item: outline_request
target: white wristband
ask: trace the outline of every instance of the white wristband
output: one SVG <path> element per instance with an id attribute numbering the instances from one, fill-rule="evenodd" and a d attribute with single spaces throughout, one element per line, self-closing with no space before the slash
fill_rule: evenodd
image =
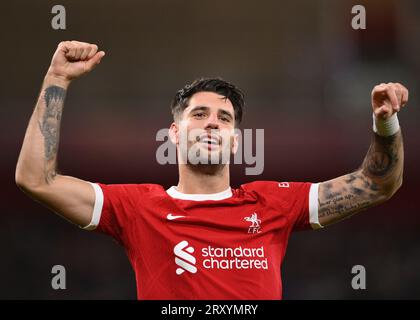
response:
<path id="1" fill-rule="evenodd" d="M 397 133 L 400 128 L 397 113 L 394 113 L 390 118 L 385 120 L 377 118 L 373 112 L 373 131 L 379 135 L 382 136 L 391 136 Z"/>

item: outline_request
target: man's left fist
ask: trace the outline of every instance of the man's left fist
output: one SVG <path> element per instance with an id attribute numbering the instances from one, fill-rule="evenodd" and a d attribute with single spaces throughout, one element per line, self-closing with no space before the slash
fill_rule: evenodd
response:
<path id="1" fill-rule="evenodd" d="M 382 84 L 375 86 L 371 94 L 371 99 L 373 111 L 378 119 L 387 119 L 400 110 L 408 101 L 408 89 L 400 83 L 382 83 Z"/>

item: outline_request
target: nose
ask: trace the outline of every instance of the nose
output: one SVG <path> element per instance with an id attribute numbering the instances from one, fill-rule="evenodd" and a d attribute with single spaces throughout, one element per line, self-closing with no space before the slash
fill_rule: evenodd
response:
<path id="1" fill-rule="evenodd" d="M 207 121 L 205 129 L 219 129 L 218 116 L 214 114 L 213 114 L 208 117 L 208 121 Z"/>

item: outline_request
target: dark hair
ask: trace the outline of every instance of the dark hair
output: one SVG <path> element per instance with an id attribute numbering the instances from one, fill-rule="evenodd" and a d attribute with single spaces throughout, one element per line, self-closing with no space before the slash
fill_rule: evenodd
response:
<path id="1" fill-rule="evenodd" d="M 235 126 L 241 124 L 244 104 L 244 95 L 241 90 L 234 85 L 220 78 L 200 78 L 193 81 L 191 84 L 187 84 L 184 88 L 178 90 L 171 104 L 171 109 L 174 119 L 182 113 L 187 107 L 190 99 L 195 93 L 202 92 L 214 92 L 225 97 L 225 98 L 229 99 L 233 106 L 235 115 Z"/>

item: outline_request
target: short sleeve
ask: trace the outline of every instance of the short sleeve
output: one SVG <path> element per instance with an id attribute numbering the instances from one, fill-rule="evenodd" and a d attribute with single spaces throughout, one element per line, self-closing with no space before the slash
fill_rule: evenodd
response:
<path id="1" fill-rule="evenodd" d="M 124 231 L 128 225 L 135 210 L 136 195 L 134 186 L 129 184 L 113 184 L 91 183 L 92 186 L 95 192 L 95 202 L 92 217 L 90 224 L 83 228 L 87 230 L 93 230 L 107 234 L 111 236 L 121 244 L 124 245 Z"/>
<path id="2" fill-rule="evenodd" d="M 289 185 L 290 190 L 286 193 L 285 197 L 292 203 L 291 211 L 289 216 L 293 226 L 291 231 L 296 231 L 322 228 L 319 222 L 318 213 L 318 189 L 319 185 L 318 183 L 300 182 L 290 182 Z"/>

